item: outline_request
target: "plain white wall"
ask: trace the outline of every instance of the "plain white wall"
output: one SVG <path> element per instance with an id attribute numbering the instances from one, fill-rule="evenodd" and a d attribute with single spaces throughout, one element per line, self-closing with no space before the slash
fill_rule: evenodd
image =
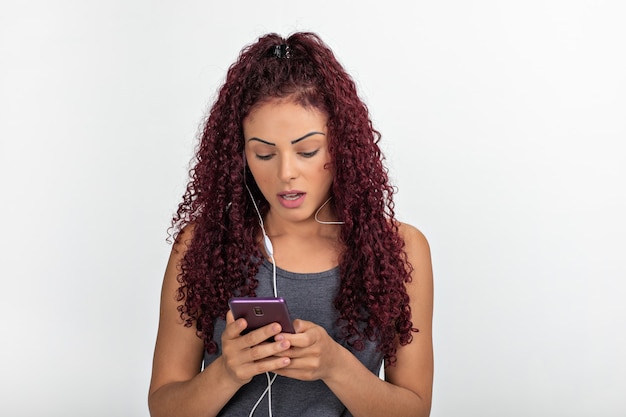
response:
<path id="1" fill-rule="evenodd" d="M 183 191 L 199 125 L 227 69 L 243 46 L 265 32 L 318 31 L 357 81 L 382 137 L 393 179 L 400 189 L 396 199 L 399 218 L 423 230 L 431 242 L 436 282 L 435 331 L 436 370 L 432 416 L 626 416 L 625 262 L 626 98 L 626 8 L 621 1 L 564 0 L 407 2 L 403 1 L 232 2 L 212 1 L 61 1 L 0 2 L 0 212 L 2 218 L 0 312 L 0 414 L 15 416 L 148 416 L 146 399 L 157 320 L 160 283 L 170 247 L 165 242 L 167 226 Z"/>

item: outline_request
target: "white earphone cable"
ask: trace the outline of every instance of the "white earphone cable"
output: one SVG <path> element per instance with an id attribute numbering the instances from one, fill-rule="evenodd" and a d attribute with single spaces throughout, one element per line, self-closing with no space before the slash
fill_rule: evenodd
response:
<path id="1" fill-rule="evenodd" d="M 332 198 L 332 196 L 331 196 L 319 207 L 315 213 L 314 217 L 316 222 L 326 225 L 342 225 L 346 223 L 342 221 L 325 221 L 319 220 L 318 215 L 319 213 L 326 204 L 329 203 Z"/>
<path id="2" fill-rule="evenodd" d="M 277 283 L 277 268 L 273 253 L 273 246 L 264 228 L 264 222 L 253 195 L 246 182 L 245 181 L 245 171 L 244 174 L 244 184 L 251 198 L 254 207 L 259 219 L 259 223 L 262 231 L 264 248 L 272 263 L 273 270 L 272 279 L 274 296 L 278 298 Z M 258 406 L 265 396 L 268 395 L 268 411 L 269 417 L 273 417 L 272 410 L 272 396 L 271 389 L 272 385 L 277 378 L 277 374 L 273 374 L 273 377 L 270 377 L 270 373 L 266 371 L 267 384 L 266 388 L 258 399 L 250 412 L 249 417 L 252 417 Z M 345 223 L 341 221 L 322 221 L 318 219 L 318 215 L 322 208 L 332 199 L 332 195 L 319 207 L 315 213 L 315 221 L 321 224 L 332 225 L 341 225 Z M 245 163 L 245 153 L 244 155 L 244 165 Z"/>
<path id="3" fill-rule="evenodd" d="M 245 185 L 251 198 L 255 210 L 259 218 L 259 222 L 263 235 L 263 241 L 266 252 L 272 262 L 273 270 L 272 279 L 274 296 L 278 297 L 276 271 L 276 263 L 273 254 L 273 247 L 271 241 L 267 235 L 264 227 L 264 223 L 261 215 L 252 193 L 246 183 Z M 272 400 L 271 387 L 277 376 L 277 374 L 270 378 L 270 372 L 265 372 L 267 380 L 267 386 L 251 410 L 249 416 L 252 417 L 258 406 L 265 396 L 268 395 L 268 413 L 269 417 L 273 417 L 272 408 Z"/>

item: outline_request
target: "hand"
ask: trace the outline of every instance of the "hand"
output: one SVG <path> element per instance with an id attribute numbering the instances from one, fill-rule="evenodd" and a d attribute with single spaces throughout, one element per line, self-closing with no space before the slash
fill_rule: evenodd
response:
<path id="1" fill-rule="evenodd" d="M 287 357 L 291 359 L 291 363 L 280 369 L 273 371 L 279 375 L 305 381 L 324 379 L 328 377 L 332 371 L 337 369 L 337 365 L 342 347 L 330 337 L 324 328 L 310 321 L 298 320 L 294 321 L 295 334 L 282 333 L 276 337 L 276 341 L 285 341 L 289 343 L 291 347 L 286 351 L 280 353 L 280 357 Z"/>
<path id="2" fill-rule="evenodd" d="M 289 349 L 291 345 L 289 341 L 279 337 L 273 342 L 267 342 L 267 340 L 279 334 L 282 329 L 278 323 L 269 324 L 244 335 L 240 333 L 247 328 L 247 323 L 245 319 L 234 320 L 232 312 L 228 311 L 226 318 L 226 327 L 221 337 L 222 345 L 221 361 L 227 373 L 237 385 L 243 385 L 247 383 L 256 375 L 271 371 L 276 372 L 276 370 L 288 365 L 291 359 L 280 355 Z"/>

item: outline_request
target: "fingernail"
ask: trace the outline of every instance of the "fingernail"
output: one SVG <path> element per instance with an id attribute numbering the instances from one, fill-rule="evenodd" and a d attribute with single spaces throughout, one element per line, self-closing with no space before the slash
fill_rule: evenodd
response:
<path id="1" fill-rule="evenodd" d="M 284 336 L 282 335 L 277 335 L 276 337 L 275 335 L 275 339 L 276 341 L 280 341 L 284 340 Z"/>

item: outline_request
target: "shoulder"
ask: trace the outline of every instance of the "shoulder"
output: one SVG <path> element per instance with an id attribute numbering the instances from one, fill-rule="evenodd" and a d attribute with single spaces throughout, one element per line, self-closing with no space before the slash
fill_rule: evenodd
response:
<path id="1" fill-rule="evenodd" d="M 411 267 L 411 282 L 406 284 L 411 299 L 416 296 L 417 287 L 419 287 L 419 291 L 424 291 L 432 297 L 433 275 L 430 247 L 426 238 L 422 232 L 413 226 L 403 223 L 399 223 L 399 233 L 405 244 L 404 250 L 407 256 L 407 260 Z M 425 295 L 423 292 L 420 297 Z M 422 303 L 427 300 L 421 300 Z M 432 300 L 427 303 L 431 304 Z"/>
<path id="2" fill-rule="evenodd" d="M 178 232 L 174 236 L 174 242 L 172 248 L 172 257 L 182 257 L 191 245 L 195 234 L 196 227 L 195 223 L 190 223 L 185 226 Z"/>
<path id="3" fill-rule="evenodd" d="M 189 224 L 185 226 L 178 232 L 173 235 L 173 242 L 169 258 L 167 263 L 163 286 L 163 294 L 177 294 L 178 290 L 180 286 L 179 277 L 182 271 L 181 265 L 186 254 L 190 247 L 194 237 L 195 228 L 195 224 Z"/>
<path id="4" fill-rule="evenodd" d="M 430 247 L 427 239 L 423 233 L 418 229 L 410 224 L 398 222 L 398 229 L 400 237 L 405 241 L 405 250 L 409 256 L 414 255 L 426 256 L 430 259 Z"/>

